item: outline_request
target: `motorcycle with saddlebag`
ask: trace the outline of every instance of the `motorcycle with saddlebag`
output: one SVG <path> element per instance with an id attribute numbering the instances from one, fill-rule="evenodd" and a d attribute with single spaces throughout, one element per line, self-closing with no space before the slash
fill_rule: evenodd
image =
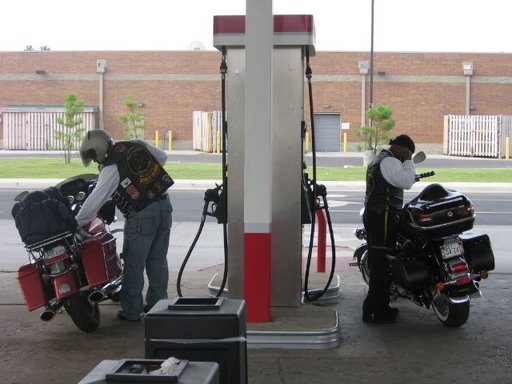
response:
<path id="1" fill-rule="evenodd" d="M 400 224 L 396 244 L 387 254 L 392 280 L 390 295 L 391 302 L 401 298 L 405 298 L 420 306 L 431 307 L 440 322 L 449 327 L 460 327 L 468 321 L 470 310 L 470 300 L 481 296 L 479 281 L 488 277 L 488 272 L 494 269 L 495 265 L 491 243 L 488 235 L 471 232 L 476 216 L 473 204 L 466 196 L 459 192 L 445 188 L 441 184 L 435 183 L 426 187 L 413 199 L 403 207 L 400 213 Z M 364 241 L 355 251 L 353 257 L 355 262 L 350 265 L 358 266 L 365 283 L 369 282 L 368 248 L 365 227 L 355 228 L 354 233 L 357 238 Z M 415 176 L 417 180 L 434 175 L 434 171 Z"/>
<path id="2" fill-rule="evenodd" d="M 40 191 L 24 192 L 18 195 L 12 213 L 18 231 L 28 253 L 29 261 L 18 269 L 17 278 L 29 312 L 42 307 L 41 320 L 50 321 L 63 307 L 77 327 L 84 332 L 95 332 L 101 323 L 98 303 L 108 299 L 117 300 L 122 281 L 122 262 L 116 250 L 116 239 L 112 234 L 122 229 L 110 231 L 109 225 L 115 221 L 115 205 L 113 201 L 109 201 L 102 206 L 95 219 L 82 228 L 78 228 L 75 218 L 83 203 L 95 187 L 97 175 L 87 174 L 69 178 L 54 186 Z"/>

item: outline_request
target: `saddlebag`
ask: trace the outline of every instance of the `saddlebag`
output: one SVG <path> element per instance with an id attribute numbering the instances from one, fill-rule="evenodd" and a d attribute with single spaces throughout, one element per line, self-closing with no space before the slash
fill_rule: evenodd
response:
<path id="1" fill-rule="evenodd" d="M 472 271 L 477 272 L 494 270 L 495 266 L 495 261 L 489 237 L 487 234 L 480 234 L 471 232 L 460 234 L 459 237 L 463 243 L 464 254 L 469 265 Z"/>
<path id="2" fill-rule="evenodd" d="M 425 264 L 422 260 L 403 258 L 402 260 L 399 256 L 391 261 L 391 268 L 394 281 L 398 283 L 402 288 L 409 289 L 420 286 L 429 280 L 429 274 Z"/>
<path id="3" fill-rule="evenodd" d="M 409 227 L 407 229 L 415 231 L 428 238 L 436 238 L 448 236 L 464 232 L 473 228 L 475 218 L 475 214 L 473 206 L 470 200 L 462 194 L 456 191 L 446 189 L 439 184 L 431 184 L 424 189 L 419 195 L 404 207 L 404 214 L 402 217 L 401 227 Z"/>
<path id="4" fill-rule="evenodd" d="M 45 305 L 46 301 L 42 278 L 37 264 L 31 263 L 33 264 L 26 264 L 20 267 L 17 273 L 17 278 L 28 310 L 31 311 Z"/>
<path id="5" fill-rule="evenodd" d="M 121 268 L 118 262 L 118 257 L 116 251 L 116 240 L 109 232 L 102 235 L 90 237 L 83 242 L 80 254 L 89 286 L 96 286 L 110 281 L 121 274 Z"/>

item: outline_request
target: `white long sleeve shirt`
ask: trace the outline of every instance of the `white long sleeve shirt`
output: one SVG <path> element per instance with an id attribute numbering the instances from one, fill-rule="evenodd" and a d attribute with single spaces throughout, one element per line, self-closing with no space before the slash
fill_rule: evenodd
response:
<path id="1" fill-rule="evenodd" d="M 410 160 L 405 160 L 403 163 L 398 159 L 392 156 L 388 156 L 382 160 L 380 164 L 380 168 L 382 175 L 386 181 L 397 188 L 409 190 L 415 182 L 415 176 L 416 174 L 414 161 Z"/>
<path id="2" fill-rule="evenodd" d="M 113 164 L 103 167 L 98 177 L 97 183 L 94 189 L 82 206 L 75 219 L 80 227 L 88 223 L 95 218 L 98 211 L 116 190 L 119 184 L 120 180 L 118 169 L 116 164 Z M 163 167 L 167 159 L 167 153 L 160 149 L 144 142 L 144 144 L 149 151 Z"/>

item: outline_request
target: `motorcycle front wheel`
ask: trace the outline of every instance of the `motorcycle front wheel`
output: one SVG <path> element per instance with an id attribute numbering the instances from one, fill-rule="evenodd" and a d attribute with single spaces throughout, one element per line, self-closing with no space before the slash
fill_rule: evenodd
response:
<path id="1" fill-rule="evenodd" d="M 364 280 L 367 285 L 369 284 L 369 274 L 370 272 L 368 262 L 368 246 L 365 244 L 357 248 L 354 252 L 354 256 L 353 256 L 357 261 L 358 267 Z"/>
<path id="2" fill-rule="evenodd" d="M 64 306 L 67 312 L 77 327 L 84 332 L 90 333 L 95 331 L 98 329 L 100 322 L 100 315 L 99 308 L 97 303 L 92 303 L 84 296 L 78 293 L 72 296 L 71 296 L 64 301 Z"/>
<path id="3" fill-rule="evenodd" d="M 436 316 L 443 325 L 454 328 L 459 327 L 466 323 L 469 317 L 470 309 L 470 304 L 469 300 L 465 302 L 459 303 L 452 303 L 442 294 L 438 294 L 432 302 L 432 307 L 434 312 Z"/>

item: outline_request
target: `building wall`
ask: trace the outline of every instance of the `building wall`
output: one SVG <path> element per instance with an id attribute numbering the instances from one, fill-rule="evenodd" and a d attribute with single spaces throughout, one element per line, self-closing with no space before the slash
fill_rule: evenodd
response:
<path id="1" fill-rule="evenodd" d="M 221 109 L 220 53 L 216 51 L 172 51 L 152 52 L 120 51 L 50 52 L 0 52 L 0 108 L 18 104 L 40 105 L 62 105 L 65 92 L 75 92 L 88 105 L 99 105 L 99 75 L 96 71 L 96 62 L 100 59 L 108 61 L 104 78 L 104 126 L 117 138 L 122 138 L 122 127 L 116 118 L 127 111 L 122 99 L 130 93 L 143 104 L 146 126 L 146 139 L 153 139 L 155 130 L 162 132 L 171 129 L 176 142 L 190 142 L 192 138 L 192 112 L 196 110 L 211 111 Z M 463 74 L 462 63 L 468 61 L 473 63 L 475 73 L 471 77 L 471 114 L 512 114 L 512 54 L 375 52 L 374 57 L 374 71 L 373 84 L 374 104 L 386 104 L 392 107 L 396 124 L 394 132 L 411 134 L 418 143 L 441 144 L 443 139 L 443 116 L 447 114 L 465 114 L 466 102 L 466 79 Z M 350 142 L 357 142 L 353 133 L 361 124 L 361 78 L 357 62 L 370 60 L 368 52 L 318 52 L 310 61 L 313 74 L 314 112 L 342 113 L 343 121 L 351 124 L 351 131 L 348 136 Z M 369 100 L 370 75 L 366 75 L 366 106 Z M 305 112 L 307 122 L 309 107 L 306 103 Z M 35 74 L 36 70 L 44 70 L 46 74 Z"/>

